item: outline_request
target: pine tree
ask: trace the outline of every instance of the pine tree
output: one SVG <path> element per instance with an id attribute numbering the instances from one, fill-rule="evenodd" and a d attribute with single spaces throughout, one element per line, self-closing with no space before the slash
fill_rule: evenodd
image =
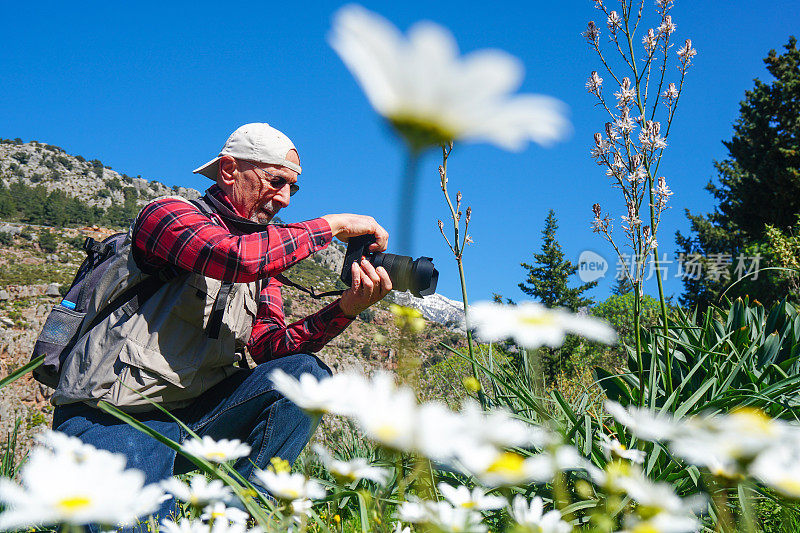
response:
<path id="1" fill-rule="evenodd" d="M 545 221 L 545 226 L 542 232 L 543 240 L 541 253 L 534 254 L 535 264 L 520 263 L 529 272 L 526 281 L 519 284 L 520 289 L 525 293 L 536 298 L 547 307 L 565 307 L 575 312 L 580 308 L 593 304 L 593 299 L 580 296 L 586 291 L 596 286 L 598 281 L 582 284 L 574 288 L 568 286 L 570 277 L 576 274 L 578 266 L 565 259 L 561 246 L 555 237 L 558 224 L 555 213 L 551 208 Z"/>
<path id="2" fill-rule="evenodd" d="M 684 293 L 680 304 L 703 308 L 719 299 L 720 295 L 736 278 L 734 271 L 738 256 L 769 255 L 771 251 L 766 236 L 766 226 L 785 232 L 796 224 L 800 210 L 800 92 L 800 53 L 795 37 L 790 37 L 784 53 L 779 55 L 772 49 L 764 60 L 767 70 L 775 79 L 770 84 L 755 79 L 755 87 L 745 93 L 745 99 L 740 105 L 740 115 L 735 124 L 732 139 L 723 143 L 728 150 L 729 158 L 715 163 L 720 185 L 710 182 L 705 186 L 718 202 L 714 212 L 703 215 L 686 214 L 691 222 L 692 236 L 676 235 L 677 244 L 684 254 L 698 254 L 708 258 L 720 253 L 732 262 L 726 279 L 708 279 L 704 270 L 699 279 L 684 278 Z M 732 297 L 747 293 L 767 304 L 786 296 L 788 288 L 778 272 L 761 273 L 757 281 L 747 280 L 737 285 L 726 295 Z"/>
<path id="3" fill-rule="evenodd" d="M 576 274 L 578 266 L 565 259 L 560 243 L 556 239 L 558 224 L 555 212 L 551 209 L 548 213 L 542 233 L 543 239 L 541 253 L 534 253 L 535 264 L 520 263 L 529 272 L 526 281 L 519 284 L 520 289 L 525 293 L 536 298 L 547 307 L 563 307 L 575 312 L 580 308 L 591 305 L 594 300 L 580 296 L 586 291 L 596 286 L 598 281 L 586 283 L 574 288 L 569 287 L 570 277 Z M 539 350 L 542 369 L 548 381 L 553 381 L 561 370 L 570 373 L 573 369 L 572 356 L 580 345 L 579 339 L 573 336 L 568 336 L 563 345 L 556 349 L 543 348 Z"/>
<path id="4" fill-rule="evenodd" d="M 633 285 L 627 277 L 628 276 L 624 276 L 616 279 L 616 283 L 611 290 L 613 295 L 620 296 L 624 295 L 633 291 Z"/>

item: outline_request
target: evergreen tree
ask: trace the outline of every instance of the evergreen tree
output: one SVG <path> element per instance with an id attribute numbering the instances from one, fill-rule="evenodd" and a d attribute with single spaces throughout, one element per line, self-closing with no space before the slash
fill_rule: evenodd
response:
<path id="1" fill-rule="evenodd" d="M 628 276 L 624 276 L 616 279 L 616 283 L 611 290 L 613 295 L 617 296 L 621 296 L 629 293 L 633 291 L 633 285 L 627 277 Z"/>
<path id="2" fill-rule="evenodd" d="M 767 70 L 775 79 L 770 84 L 755 79 L 755 87 L 745 93 L 745 99 L 740 105 L 740 115 L 735 124 L 733 138 L 723 143 L 728 150 L 729 157 L 715 164 L 720 185 L 709 182 L 706 187 L 718 202 L 714 213 L 695 215 L 687 211 L 693 235 L 685 236 L 677 233 L 676 238 L 680 251 L 685 254 L 699 254 L 704 257 L 702 274 L 696 279 L 684 278 L 684 293 L 680 304 L 703 309 L 710 303 L 716 302 L 722 293 L 741 273 L 735 272 L 740 254 L 748 258 L 756 255 L 769 256 L 771 251 L 766 236 L 766 226 L 782 231 L 790 230 L 800 214 L 800 91 L 800 52 L 795 37 L 790 37 L 784 53 L 779 55 L 772 49 L 764 60 Z M 748 293 L 766 304 L 785 297 L 789 289 L 780 272 L 761 272 L 757 280 L 748 279 L 735 286 L 726 296 L 734 297 Z M 707 276 L 708 269 L 715 261 L 731 262 L 722 276 Z M 770 265 L 761 263 L 760 268 Z"/>
<path id="3" fill-rule="evenodd" d="M 520 289 L 525 293 L 536 298 L 547 307 L 565 307 L 574 312 L 580 308 L 593 304 L 593 299 L 580 296 L 586 291 L 596 286 L 598 281 L 582 284 L 574 288 L 568 286 L 570 277 L 576 274 L 578 266 L 565 259 L 561 246 L 555 237 L 558 224 L 555 213 L 551 208 L 545 221 L 545 226 L 542 232 L 543 240 L 541 253 L 534 254 L 535 264 L 520 263 L 529 272 L 526 281 L 519 284 Z"/>
<path id="4" fill-rule="evenodd" d="M 551 209 L 548 213 L 542 233 L 543 239 L 541 253 L 534 253 L 535 264 L 521 263 L 528 273 L 526 281 L 519 284 L 520 289 L 528 295 L 536 298 L 547 307 L 564 307 L 574 312 L 593 303 L 593 299 L 580 296 L 586 291 L 596 286 L 598 281 L 583 284 L 573 288 L 569 287 L 570 277 L 576 274 L 578 266 L 565 259 L 560 243 L 556 239 L 558 224 L 555 212 Z M 568 336 L 562 346 L 556 349 L 543 348 L 539 350 L 542 368 L 547 380 L 552 382 L 561 371 L 570 373 L 574 370 L 573 357 L 582 343 L 577 337 Z"/>

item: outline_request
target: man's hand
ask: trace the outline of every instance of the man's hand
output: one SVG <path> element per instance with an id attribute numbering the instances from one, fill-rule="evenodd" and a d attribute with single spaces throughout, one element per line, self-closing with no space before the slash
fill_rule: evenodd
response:
<path id="1" fill-rule="evenodd" d="M 342 294 L 339 305 L 346 316 L 352 318 L 387 295 L 393 287 L 387 271 L 380 265 L 376 270 L 367 259 L 363 259 L 359 262 L 355 262 L 351 265 L 352 281 L 351 287 Z"/>
<path id="2" fill-rule="evenodd" d="M 329 223 L 334 237 L 346 242 L 352 237 L 368 234 L 374 234 L 376 242 L 370 245 L 369 252 L 382 252 L 386 250 L 388 242 L 388 232 L 376 222 L 374 218 L 370 216 L 351 214 L 337 214 L 325 215 L 321 217 Z"/>

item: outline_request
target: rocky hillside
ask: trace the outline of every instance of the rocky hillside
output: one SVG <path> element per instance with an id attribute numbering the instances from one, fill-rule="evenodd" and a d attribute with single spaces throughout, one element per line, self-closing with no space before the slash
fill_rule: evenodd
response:
<path id="1" fill-rule="evenodd" d="M 3 139 L 0 142 L 0 183 L 7 187 L 16 182 L 21 182 L 28 186 L 42 186 L 49 192 L 56 190 L 63 191 L 67 196 L 76 198 L 87 205 L 106 209 L 115 204 L 125 204 L 127 188 L 129 197 L 132 193 L 138 205 L 143 205 L 153 198 L 170 194 L 175 194 L 192 199 L 200 196 L 197 190 L 181 187 L 168 187 L 157 181 L 149 181 L 138 176 L 132 177 L 116 172 L 98 160 L 87 161 L 81 156 L 75 156 L 65 153 L 60 147 L 33 141 L 27 142 Z"/>

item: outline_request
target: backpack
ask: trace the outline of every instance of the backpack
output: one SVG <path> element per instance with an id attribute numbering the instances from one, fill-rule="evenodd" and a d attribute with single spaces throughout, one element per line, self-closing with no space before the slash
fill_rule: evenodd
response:
<path id="1" fill-rule="evenodd" d="M 107 271 L 117 253 L 121 253 L 128 232 L 118 232 L 99 242 L 90 237 L 86 238 L 83 248 L 88 255 L 80 266 L 67 292 L 60 303 L 53 307 L 34 345 L 31 361 L 44 355 L 42 363 L 32 371 L 34 378 L 41 383 L 54 389 L 58 386 L 61 365 L 81 336 L 96 326 L 116 310 L 125 305 L 128 314 L 133 313 L 165 284 L 185 272 L 175 266 L 155 273 L 123 292 L 100 311 L 88 325 L 83 323 L 94 289 Z M 207 201 L 201 199 L 190 201 L 204 213 L 209 214 L 214 211 Z"/>
<path id="2" fill-rule="evenodd" d="M 60 303 L 54 306 L 47 318 L 42 330 L 35 341 L 31 360 L 44 356 L 42 364 L 35 368 L 32 373 L 37 381 L 52 388 L 58 387 L 61 365 L 82 334 L 90 330 L 123 305 L 134 311 L 158 291 L 160 287 L 182 273 L 178 268 L 169 269 L 152 275 L 126 290 L 111 302 L 88 324 L 83 323 L 94 288 L 112 263 L 111 259 L 120 251 L 127 236 L 126 232 L 118 232 L 100 242 L 88 236 L 83 246 L 87 256 L 80 266 L 67 292 Z"/>

